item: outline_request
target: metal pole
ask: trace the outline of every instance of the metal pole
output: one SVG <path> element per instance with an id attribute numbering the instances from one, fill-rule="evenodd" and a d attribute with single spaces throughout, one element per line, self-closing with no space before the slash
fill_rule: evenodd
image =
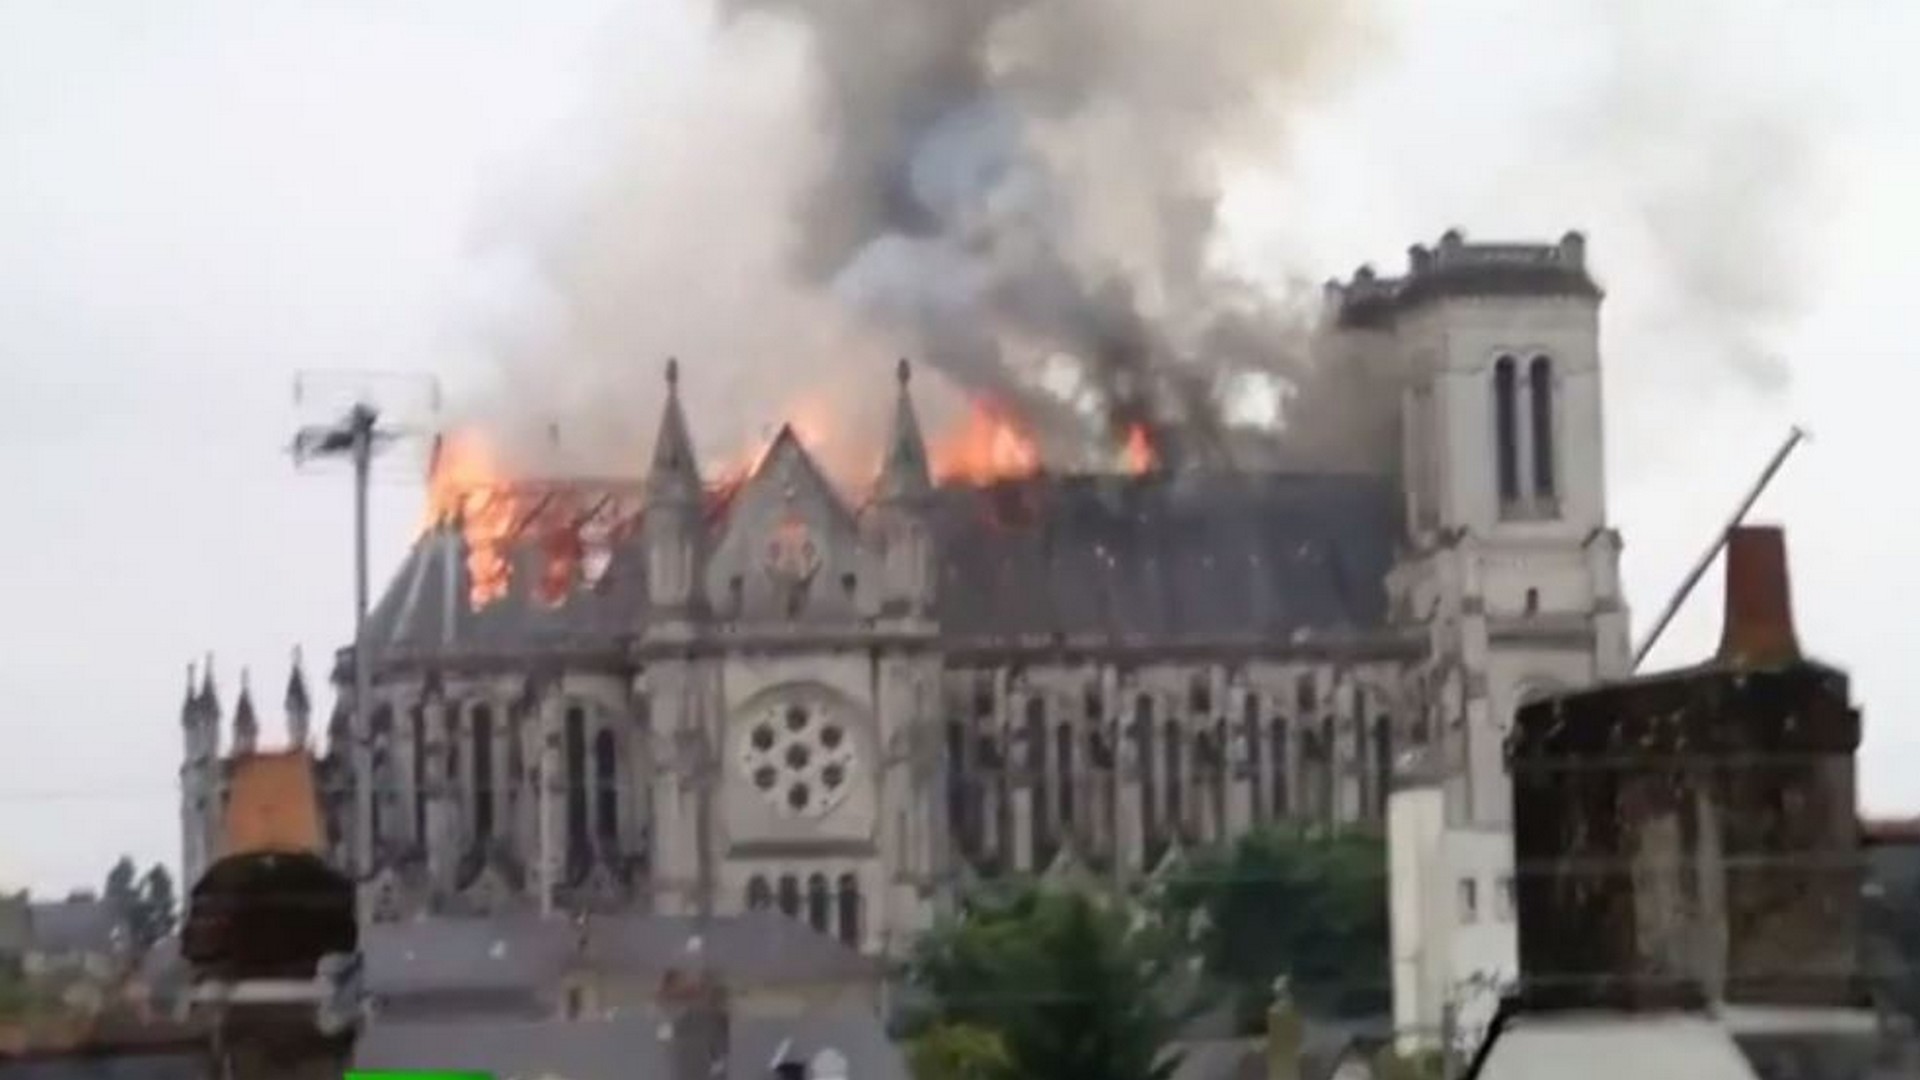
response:
<path id="1" fill-rule="evenodd" d="M 1796 425 L 1771 459 L 1752 488 L 1667 604 L 1648 636 L 1634 654 L 1630 671 L 1636 671 L 1654 647 L 1681 607 L 1728 542 L 1732 529 L 1740 525 L 1796 446 L 1808 436 L 1803 429 Z"/>
<path id="2" fill-rule="evenodd" d="M 369 609 L 369 497 L 371 465 L 377 413 L 366 405 L 355 406 L 351 419 L 355 496 L 355 611 L 353 661 L 354 701 L 352 718 L 355 773 L 355 862 L 362 873 L 371 873 L 374 862 L 372 828 L 373 805 L 370 716 L 371 678 L 367 625 Z"/>

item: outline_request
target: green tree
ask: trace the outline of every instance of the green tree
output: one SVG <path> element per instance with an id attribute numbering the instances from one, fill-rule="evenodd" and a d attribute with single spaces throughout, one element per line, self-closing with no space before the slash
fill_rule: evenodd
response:
<path id="1" fill-rule="evenodd" d="M 130 921 L 134 940 L 143 949 L 150 947 L 171 933 L 177 921 L 177 900 L 171 876 L 163 864 L 155 863 L 140 880 L 138 895 Z"/>
<path id="2" fill-rule="evenodd" d="M 1229 995 L 1241 1031 L 1258 1030 L 1276 976 L 1287 975 L 1291 991 L 1304 1009 L 1325 1015 L 1354 1016 L 1383 1012 L 1391 1005 L 1385 845 L 1378 837 L 1355 832 L 1318 834 L 1286 829 L 1263 829 L 1248 833 L 1229 846 L 1196 856 L 1168 882 L 1158 901 L 1165 920 L 1180 931 L 1200 954 L 1207 972 Z"/>
<path id="3" fill-rule="evenodd" d="M 1016 1080 L 1165 1080 L 1177 1062 L 1165 1050 L 1190 1011 L 1179 975 L 1178 955 L 1154 929 L 1137 925 L 1127 910 L 1104 907 L 1084 894 L 1025 890 L 1002 902 L 981 905 L 924 937 L 911 964 L 911 981 L 932 1003 L 916 1025 L 926 1038 L 943 1026 L 975 1028 L 998 1035 Z"/>
<path id="4" fill-rule="evenodd" d="M 948 1023 L 934 1025 L 924 1030 L 909 1042 L 907 1055 L 913 1080 L 1010 1080 L 1014 1075 L 1014 1066 L 1003 1039 L 996 1031 L 972 1024 Z"/>
<path id="5" fill-rule="evenodd" d="M 125 911 L 130 911 L 138 902 L 137 878 L 138 871 L 131 857 L 123 855 L 112 867 L 106 877 L 103 893 L 103 899 Z"/>

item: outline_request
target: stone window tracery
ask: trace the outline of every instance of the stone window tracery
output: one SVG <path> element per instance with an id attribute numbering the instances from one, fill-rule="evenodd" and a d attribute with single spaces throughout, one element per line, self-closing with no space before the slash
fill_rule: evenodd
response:
<path id="1" fill-rule="evenodd" d="M 785 817 L 818 818 L 827 815 L 845 801 L 858 759 L 844 721 L 819 701 L 787 701 L 770 706 L 749 719 L 750 726 L 741 745 L 741 769 L 752 786 L 776 812 Z"/>

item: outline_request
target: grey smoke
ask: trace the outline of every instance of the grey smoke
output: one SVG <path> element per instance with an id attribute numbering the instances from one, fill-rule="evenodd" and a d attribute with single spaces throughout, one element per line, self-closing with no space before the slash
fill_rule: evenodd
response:
<path id="1" fill-rule="evenodd" d="M 1359 7 L 1349 3 L 1216 0 L 1190 6 L 1091 0 L 728 0 L 730 15 L 772 14 L 804 26 L 819 81 L 825 168 L 802 201 L 792 266 L 797 274 L 914 342 L 919 352 L 970 392 L 998 398 L 1043 432 L 1118 442 L 1134 426 L 1146 427 L 1164 458 L 1174 462 L 1231 457 L 1220 395 L 1235 373 L 1250 368 L 1306 378 L 1311 326 L 1296 306 L 1266 298 L 1209 261 L 1223 167 L 1239 155 L 1274 154 L 1284 142 L 1288 115 L 1324 89 L 1365 38 Z M 1070 406 L 1042 389 L 1036 375 L 1044 361 L 1063 355 L 1078 363 L 1089 398 Z"/>
<path id="2" fill-rule="evenodd" d="M 687 0 L 704 54 L 665 92 L 647 70 L 605 94 L 604 106 L 552 160 L 595 159 L 598 175 L 567 178 L 569 214 L 501 213 L 487 248 L 513 254 L 512 280 L 541 280 L 538 331 L 513 336 L 486 417 L 543 468 L 608 470 L 641 460 L 667 354 L 682 357 L 689 412 L 709 451 L 737 447 L 805 398 L 835 417 L 827 464 L 848 477 L 867 467 L 890 405 L 892 358 L 907 353 L 947 376 L 915 384 L 932 426 L 973 395 L 1020 413 L 1059 464 L 1106 459 L 1133 423 L 1152 428 L 1163 455 L 1200 458 L 1274 446 L 1273 432 L 1236 432 L 1221 407 L 1221 388 L 1249 370 L 1305 381 L 1313 321 L 1294 296 L 1275 296 L 1214 266 L 1211 250 L 1223 172 L 1236 164 L 1283 165 L 1291 118 L 1337 86 L 1371 40 L 1362 6 L 1347 0 L 1214 0 L 1196 5 L 1097 0 L 710 0 Z M 1064 364 L 1078 371 L 1077 391 L 1066 396 L 1040 376 Z M 560 420 L 563 446 L 546 434 Z"/>
<path id="3" fill-rule="evenodd" d="M 1811 95 L 1797 92 L 1757 96 L 1764 85 L 1778 90 L 1780 72 L 1762 84 L 1739 59 L 1742 20 L 1768 17 L 1748 6 L 1708 0 L 1683 5 L 1617 0 L 1601 7 L 1609 71 L 1588 122 L 1575 127 L 1602 182 L 1612 185 L 1638 220 L 1664 286 L 1664 296 L 1649 315 L 1664 333 L 1690 339 L 1716 353 L 1728 368 L 1765 393 L 1783 390 L 1790 378 L 1789 366 L 1770 346 L 1771 338 L 1807 309 L 1814 291 L 1806 253 L 1817 201 L 1818 148 Z"/>

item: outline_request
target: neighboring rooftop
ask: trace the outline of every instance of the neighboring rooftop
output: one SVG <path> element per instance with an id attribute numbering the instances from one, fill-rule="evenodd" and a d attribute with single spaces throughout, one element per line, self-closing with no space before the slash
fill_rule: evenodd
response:
<path id="1" fill-rule="evenodd" d="M 115 906 L 102 899 L 86 897 L 47 902 L 33 902 L 28 905 L 28 918 L 33 951 L 57 955 L 92 953 L 105 954 L 125 947 L 128 943 L 125 920 Z"/>
<path id="2" fill-rule="evenodd" d="M 708 969 L 729 985 L 756 987 L 863 980 L 878 974 L 874 962 L 791 918 L 770 911 L 704 920 L 686 916 L 611 915 L 576 918 L 531 915 L 431 918 L 370 925 L 362 938 L 367 988 L 378 997 L 396 997 L 414 994 L 490 993 L 527 990 L 555 985 L 568 970 L 591 970 L 639 978 L 658 978 L 672 971 Z"/>
<path id="3" fill-rule="evenodd" d="M 366 1070 L 433 1069 L 481 1070 L 496 1076 L 551 1076 L 577 1080 L 629 1080 L 634 1077 L 668 1077 L 673 1073 L 668 1043 L 674 1031 L 663 1012 L 643 1008 L 612 1019 L 580 1021 L 373 1023 L 359 1039 L 353 1067 Z M 778 1062 L 789 1061 L 805 1065 L 837 1058 L 849 1080 L 907 1080 L 907 1064 L 873 1015 L 857 1012 L 832 1011 L 787 1017 L 737 1016 L 729 1020 L 726 1080 L 764 1080 Z"/>

